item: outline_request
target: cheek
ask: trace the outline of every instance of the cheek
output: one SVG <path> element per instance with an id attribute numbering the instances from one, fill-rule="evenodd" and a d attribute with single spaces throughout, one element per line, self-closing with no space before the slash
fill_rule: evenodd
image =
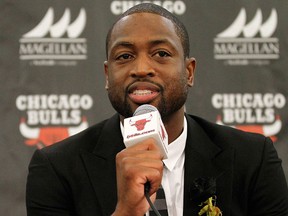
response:
<path id="1" fill-rule="evenodd" d="M 169 90 L 168 94 L 173 94 L 170 96 L 172 96 L 184 91 L 187 91 L 187 80 L 186 73 L 184 72 L 178 72 L 180 73 L 176 73 L 172 76 L 167 77 L 165 83 L 165 85 L 168 91 L 169 88 Z"/>
<path id="2" fill-rule="evenodd" d="M 122 74 L 114 71 L 116 70 L 111 70 L 108 74 L 108 75 L 107 79 L 109 83 L 109 87 L 113 86 L 114 85 L 118 85 L 118 83 L 121 83 L 123 78 L 124 77 L 119 74 Z M 112 71 L 114 72 L 111 72 Z"/>
<path id="3" fill-rule="evenodd" d="M 182 84 L 187 83 L 187 76 L 185 68 L 181 65 L 182 66 L 175 67 L 170 69 L 170 73 L 166 73 L 166 75 L 165 79 L 167 83 L 173 85 L 174 82 L 176 84 L 180 83 Z"/>
<path id="4" fill-rule="evenodd" d="M 109 78 L 108 76 L 109 93 L 117 95 L 120 95 L 125 94 L 126 90 L 126 85 L 127 87 L 126 80 L 123 76 L 120 76 L 120 73 L 116 74 L 115 73 L 112 75 L 110 74 Z"/>
<path id="5" fill-rule="evenodd" d="M 111 64 L 110 69 L 108 75 L 109 73 L 108 81 L 109 79 L 110 84 L 114 83 L 116 84 L 121 83 L 123 85 L 124 83 L 127 79 L 127 73 L 128 75 L 127 71 L 129 70 L 125 69 L 124 69 L 120 67 L 116 67 L 115 65 Z"/>

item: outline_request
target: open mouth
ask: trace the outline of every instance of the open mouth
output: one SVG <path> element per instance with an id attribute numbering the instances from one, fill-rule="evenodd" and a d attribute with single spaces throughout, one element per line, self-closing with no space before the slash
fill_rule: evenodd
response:
<path id="1" fill-rule="evenodd" d="M 147 90 L 141 90 L 137 89 L 133 91 L 132 94 L 135 95 L 149 95 L 153 93 L 153 91 L 149 90 L 145 89 Z"/>
<path id="2" fill-rule="evenodd" d="M 135 82 L 137 83 L 133 83 L 128 89 L 129 95 L 129 97 L 133 102 L 138 104 L 149 103 L 153 100 L 158 96 L 160 91 L 158 86 L 148 82 Z"/>

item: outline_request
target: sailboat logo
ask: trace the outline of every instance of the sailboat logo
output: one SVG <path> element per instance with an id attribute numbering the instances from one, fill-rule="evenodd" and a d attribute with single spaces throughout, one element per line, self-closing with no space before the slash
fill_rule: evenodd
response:
<path id="1" fill-rule="evenodd" d="M 250 22 L 246 24 L 247 17 L 246 12 L 244 8 L 242 8 L 233 23 L 226 29 L 217 35 L 217 38 L 234 38 L 239 37 L 242 32 L 245 39 L 246 38 L 250 38 L 255 37 L 258 32 L 262 38 L 268 38 L 272 36 L 276 29 L 278 21 L 276 9 L 272 9 L 269 17 L 264 23 L 263 21 L 263 17 L 262 12 L 259 8 L 256 12 L 254 17 Z"/>
<path id="2" fill-rule="evenodd" d="M 87 42 L 86 38 L 81 37 L 86 25 L 87 18 L 85 9 L 81 8 L 77 17 L 73 21 L 71 18 L 71 14 L 70 9 L 66 8 L 61 18 L 56 23 L 54 19 L 54 9 L 50 7 L 39 23 L 31 30 L 23 34 L 19 41 L 20 43 L 19 55 L 21 60 L 32 60 L 34 64 L 48 64 L 55 65 L 58 60 L 62 61 L 63 64 L 68 65 L 67 61 L 74 61 L 71 65 L 75 65 L 75 59 L 76 60 L 83 60 L 87 59 Z"/>
<path id="3" fill-rule="evenodd" d="M 62 37 L 67 31 L 67 34 L 68 38 L 76 38 L 80 36 L 80 35 L 83 31 L 86 24 L 86 14 L 85 9 L 81 8 L 78 16 L 71 24 L 71 15 L 70 10 L 66 8 L 63 15 L 60 19 L 59 21 L 54 24 L 53 25 L 54 17 L 54 12 L 53 8 L 49 8 L 42 20 L 41 20 L 37 26 L 36 26 L 31 30 L 25 34 L 24 33 L 23 38 L 41 38 L 45 37 L 48 33 L 49 31 L 52 38 L 58 38 Z"/>
<path id="4" fill-rule="evenodd" d="M 214 39 L 214 58 L 218 60 L 230 60 L 229 62 L 232 63 L 238 60 L 238 62 L 245 64 L 249 64 L 249 61 L 253 60 L 259 64 L 269 63 L 270 60 L 274 60 L 279 58 L 279 40 L 277 37 L 273 37 L 278 25 L 278 17 L 276 9 L 272 8 L 270 13 L 267 19 L 263 19 L 263 15 L 261 9 L 257 9 L 255 14 L 251 21 L 247 22 L 247 15 L 246 10 L 242 8 L 232 23 L 225 29 L 222 32 L 218 33 Z"/>

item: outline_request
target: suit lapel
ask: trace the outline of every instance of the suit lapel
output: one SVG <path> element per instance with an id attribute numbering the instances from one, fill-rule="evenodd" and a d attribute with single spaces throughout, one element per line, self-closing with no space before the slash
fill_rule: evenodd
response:
<path id="1" fill-rule="evenodd" d="M 115 208 L 117 201 L 116 171 L 115 164 L 115 157 L 118 152 L 125 148 L 122 140 L 122 136 L 119 125 L 120 121 L 118 115 L 114 115 L 111 119 L 108 120 L 104 126 L 102 131 L 93 151 L 94 152 L 84 152 L 82 155 L 83 160 L 95 192 L 96 192 L 97 199 L 100 204 L 102 211 L 103 209 L 102 215 L 111 215 Z"/>
<path id="2" fill-rule="evenodd" d="M 195 120 L 188 116 L 186 116 L 187 121 L 188 125 L 188 133 L 186 145 L 185 150 L 185 159 L 184 190 L 184 210 L 183 215 L 191 216 L 192 215 L 198 215 L 199 209 L 200 211 L 199 203 L 193 203 L 192 198 L 191 189 L 194 180 L 201 177 L 203 178 L 212 177 L 216 179 L 217 195 L 217 206 L 224 212 L 228 213 L 228 209 L 231 199 L 230 192 L 231 194 L 231 184 L 232 178 L 231 165 L 231 161 L 233 153 L 233 149 L 224 149 L 218 146 L 211 139 L 206 133 L 203 129 L 203 125 L 200 126 Z M 225 203 L 222 201 L 225 200 Z"/>

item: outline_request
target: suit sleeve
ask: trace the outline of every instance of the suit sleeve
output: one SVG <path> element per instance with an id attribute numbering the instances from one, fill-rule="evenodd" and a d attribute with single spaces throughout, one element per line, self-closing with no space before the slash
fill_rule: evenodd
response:
<path id="1" fill-rule="evenodd" d="M 279 159 L 276 151 L 271 140 L 268 138 L 266 138 L 265 143 L 263 150 L 262 161 L 260 165 L 255 184 L 250 197 L 249 215 L 266 216 L 288 216 L 288 194 L 287 185 L 281 163 L 281 159 Z"/>
<path id="2" fill-rule="evenodd" d="M 34 216 L 70 216 L 74 215 L 73 210 L 72 202 L 69 197 L 71 197 L 60 180 L 59 177 L 53 168 L 47 157 L 40 150 L 36 150 L 31 160 L 29 167 L 29 172 L 27 180 L 26 191 L 26 198 L 27 216 Z"/>

